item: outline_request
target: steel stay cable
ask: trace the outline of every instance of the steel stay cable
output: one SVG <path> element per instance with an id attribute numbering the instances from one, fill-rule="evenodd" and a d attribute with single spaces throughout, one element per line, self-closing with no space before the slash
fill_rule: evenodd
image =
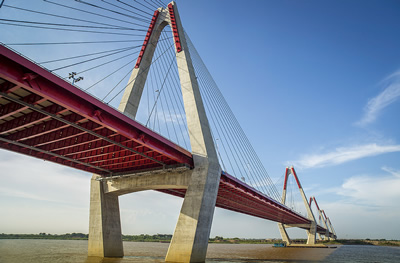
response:
<path id="1" fill-rule="evenodd" d="M 150 3 L 145 0 L 144 1 L 154 8 L 156 9 L 154 10 L 158 9 L 158 7 Z"/>
<path id="2" fill-rule="evenodd" d="M 151 110 L 149 118 L 146 123 L 146 127 L 147 126 L 151 115 L 153 111 L 154 107 L 157 103 L 157 101 L 162 91 L 165 86 L 164 86 L 166 78 L 167 78 L 168 74 L 169 73 L 173 63 L 173 60 L 172 60 L 169 67 L 168 71 L 165 77 L 161 87 L 159 90 L 159 92 L 157 96 L 157 98 L 155 102 L 155 105 L 154 105 L 152 110 Z M 166 52 L 168 50 L 167 48 Z M 164 51 L 163 55 L 165 53 Z"/>
<path id="3" fill-rule="evenodd" d="M 52 71 L 60 70 L 61 69 L 66 68 L 80 64 L 93 61 L 99 59 L 109 56 L 110 56 L 127 51 L 142 47 L 142 45 L 136 45 L 138 46 L 126 47 L 128 48 L 117 49 L 120 50 L 113 53 L 97 57 L 83 61 L 78 62 L 61 67 L 53 70 Z M 128 55 L 128 56 L 138 53 L 139 51 Z M 167 39 L 163 39 L 159 41 L 163 41 Z M 110 61 L 108 62 L 113 62 L 114 60 Z M 81 73 L 86 71 L 82 71 L 79 73 Z M 103 64 L 102 64 L 100 65 L 105 65 Z"/>
<path id="4" fill-rule="evenodd" d="M 66 8 L 79 11 L 82 12 L 106 18 L 113 20 L 122 22 L 135 25 L 140 26 L 147 28 L 148 27 L 148 23 L 147 25 L 143 25 L 139 24 L 124 20 L 104 15 L 103 15 L 96 13 L 85 10 L 80 9 L 72 7 L 57 3 L 53 2 L 49 0 L 43 0 L 43 1 Z"/>
<path id="5" fill-rule="evenodd" d="M 231 138 L 230 138 L 228 133 L 225 132 L 225 129 L 222 129 L 220 120 L 213 123 L 215 123 L 218 125 L 215 125 L 217 131 L 219 129 L 221 132 L 225 141 L 229 142 L 231 143 L 227 143 L 227 146 L 235 163 L 240 175 L 243 179 L 243 173 L 241 167 L 243 167 L 243 164 L 235 148 L 232 149 L 231 145 L 233 145 Z M 206 104 L 212 103 L 211 96 L 209 92 L 205 89 L 203 90 L 207 92 L 202 93 L 207 97 L 205 105 Z M 214 104 L 210 104 L 212 109 L 210 111 L 209 109 L 210 116 L 212 116 L 214 112 L 219 112 L 218 108 Z M 198 75 L 199 78 L 200 76 L 200 80 L 203 81 L 202 76 Z M 244 173 L 248 174 L 245 169 L 244 168 Z M 218 115 L 216 115 L 216 118 L 218 118 Z M 241 165 L 240 167 L 239 165 L 239 161 Z"/>
<path id="6" fill-rule="evenodd" d="M 156 1 L 150 0 L 157 5 L 158 4 L 159 6 L 160 4 L 162 8 L 163 7 L 168 6 L 166 4 L 161 1 Z"/>
<path id="7" fill-rule="evenodd" d="M 153 61 L 151 63 L 145 70 L 144 68 L 144 71 L 136 76 L 136 78 L 132 80 L 122 89 L 112 98 L 106 103 L 108 104 L 114 99 L 129 85 L 139 76 L 144 72 L 149 70 L 150 66 L 157 61 L 160 57 L 160 56 L 164 55 L 164 54 L 166 51 L 158 57 Z M 107 94 L 104 98 L 103 100 L 109 95 Z M 169 48 L 170 48 L 174 45 L 172 44 Z"/>
<path id="8" fill-rule="evenodd" d="M 204 67 L 204 62 L 203 65 Z M 270 192 L 269 190 L 268 192 Z M 200 57 L 200 59 L 201 59 L 201 58 Z M 273 190 L 273 192 L 274 192 L 274 191 Z"/>
<path id="9" fill-rule="evenodd" d="M 62 61 L 79 58 L 96 55 L 106 53 L 117 51 L 119 51 L 127 49 L 135 48 L 137 46 L 129 46 L 131 47 L 127 47 L 110 50 L 93 53 L 82 55 L 81 55 L 70 57 L 58 59 L 48 61 L 40 62 L 36 62 L 39 64 L 44 64 L 56 62 Z"/>
<path id="10" fill-rule="evenodd" d="M 100 9 L 114 13 L 123 16 L 128 17 L 132 19 L 133 19 L 146 23 L 150 23 L 151 19 L 146 20 L 141 18 L 136 17 L 123 13 L 113 10 L 102 7 L 91 3 L 86 2 L 82 0 L 74 0 L 75 2 L 80 3 L 94 7 Z"/>
<path id="11" fill-rule="evenodd" d="M 90 28 L 99 29 L 121 30 L 129 30 L 146 32 L 148 31 L 145 29 L 126 28 L 122 27 L 107 27 L 99 26 L 79 25 L 64 24 L 54 23 L 44 22 L 32 21 L 22 20 L 6 19 L 0 18 L 0 21 L 12 22 L 15 23 L 32 24 L 47 25 L 51 26 L 70 27 Z"/>
<path id="12" fill-rule="evenodd" d="M 224 141 L 221 141 L 222 146 L 225 153 L 226 158 L 227 158 L 231 168 L 233 171 L 235 170 L 231 160 L 230 155 L 229 155 L 227 150 L 226 149 Z M 215 119 L 213 114 L 211 114 L 210 117 L 211 117 L 211 121 L 214 127 L 217 127 Z M 206 103 L 206 100 L 204 104 L 206 107 L 208 112 L 212 112 L 210 109 L 209 103 Z M 220 130 L 216 128 L 215 131 L 216 131 L 219 138 L 220 138 L 224 137 L 220 135 Z M 200 76 L 200 82 L 203 82 L 203 79 L 201 75 Z M 239 172 L 242 176 L 241 171 L 241 170 L 239 170 Z M 235 173 L 234 175 L 233 173 L 232 175 L 236 177 Z"/>
<path id="13" fill-rule="evenodd" d="M 111 63 L 119 60 L 122 59 L 126 58 L 135 54 L 139 53 L 141 51 L 137 51 L 132 53 L 131 53 L 127 55 L 123 56 L 117 58 L 103 63 L 90 68 L 76 73 L 78 74 L 78 75 L 83 73 L 94 69 Z M 64 78 L 65 79 L 68 77 Z"/>
<path id="14" fill-rule="evenodd" d="M 226 158 L 227 158 L 231 168 L 233 171 L 235 170 L 231 160 L 230 155 L 229 155 L 227 150 L 226 149 L 225 144 L 222 140 L 221 143 L 224 150 Z M 214 127 L 217 127 L 215 123 L 217 122 L 214 119 L 214 115 L 210 115 L 212 123 Z M 204 103 L 208 112 L 211 112 L 210 107 L 208 103 Z M 220 138 L 224 137 L 220 135 L 220 133 L 219 129 L 215 129 L 219 138 Z M 236 174 L 232 174 L 233 176 L 237 178 Z M 204 81 L 201 78 L 200 77 L 200 82 Z M 241 172 L 239 169 L 239 173 Z"/>
<path id="15" fill-rule="evenodd" d="M 67 65 L 51 70 L 50 70 L 51 72 L 63 69 L 74 66 L 82 64 L 96 60 L 106 57 L 121 53 L 128 51 L 130 51 L 136 48 L 140 48 L 142 46 L 137 46 L 133 48 L 127 48 L 119 51 L 113 52 L 114 53 L 104 55 L 90 59 L 82 61 Z"/>
<path id="16" fill-rule="evenodd" d="M 72 29 L 62 28 L 55 28 L 39 26 L 29 25 L 19 24 L 15 24 L 3 22 L 0 22 L 0 24 L 12 26 L 26 27 L 42 29 L 54 30 L 63 31 L 77 32 L 86 33 L 105 34 L 117 35 L 126 36 L 141 36 L 143 35 L 133 34 L 120 33 L 108 32 L 93 31 L 85 30 Z"/>
<path id="17" fill-rule="evenodd" d="M 153 14 L 149 13 L 146 11 L 142 10 L 138 8 L 128 4 L 120 0 L 116 0 L 119 2 L 123 4 L 132 8 L 133 9 L 138 10 L 142 12 L 151 15 L 149 16 L 153 16 Z"/>
<path id="18" fill-rule="evenodd" d="M 144 4 L 141 3 L 136 0 L 134 0 L 135 2 L 143 6 L 144 7 L 148 8 L 149 10 L 154 11 L 154 9 L 153 8 L 149 8 L 149 7 L 144 5 Z"/>
<path id="19" fill-rule="evenodd" d="M 125 27 L 121 27 L 117 25 L 110 24 L 93 21 L 86 20 L 82 19 L 75 18 L 64 16 L 48 13 L 38 11 L 34 10 L 26 9 L 19 7 L 7 5 L 3 5 L 6 7 L 14 9 L 22 10 L 28 12 L 45 15 L 55 17 L 61 18 L 69 20 L 77 21 L 82 22 L 94 24 L 103 25 L 119 28 L 125 28 Z M 130 29 L 131 28 L 127 28 L 126 26 L 126 29 Z M 143 27 L 145 27 L 144 25 Z"/>
<path id="20" fill-rule="evenodd" d="M 215 126 L 217 130 L 220 129 L 222 133 L 224 138 L 227 142 L 229 141 L 230 143 L 227 143 L 227 145 L 235 162 L 239 172 L 243 178 L 243 173 L 241 167 L 244 167 L 242 160 L 239 156 L 238 152 L 234 147 L 232 152 L 232 150 L 231 145 L 235 145 L 232 143 L 232 139 L 229 134 L 225 132 L 225 129 L 222 129 L 221 124 L 220 126 L 221 121 L 218 121 L 215 123 L 219 124 Z M 204 89 L 205 93 L 204 93 L 208 99 L 206 102 L 209 103 L 211 102 L 210 106 L 214 109 L 209 111 L 211 115 L 216 112 L 219 111 L 218 108 L 217 104 L 212 104 L 213 100 L 211 98 L 212 96 L 208 89 Z M 243 168 L 245 174 L 247 175 L 248 179 L 250 179 L 250 178 L 248 170 L 247 170 Z M 203 81 L 202 79 L 203 75 L 197 75 L 199 76 L 201 81 Z M 237 160 L 239 160 L 241 164 L 241 166 L 239 166 Z M 226 121 L 226 119 L 221 118 L 222 121 Z M 219 115 L 218 115 L 217 116 L 218 119 Z M 207 86 L 206 83 L 205 86 Z"/>
<path id="21" fill-rule="evenodd" d="M 272 190 L 276 190 L 272 192 L 275 193 L 278 199 L 279 199 L 279 194 L 274 186 L 273 188 L 272 186 Z M 227 107 L 226 100 L 224 104 L 223 102 L 222 105 L 223 105 L 229 109 L 230 109 L 228 105 Z M 237 123 L 237 119 L 236 121 L 237 125 L 235 126 L 237 126 L 241 129 L 240 125 Z M 222 95 L 221 93 L 220 98 L 224 99 Z M 206 67 L 204 66 L 204 62 L 203 64 L 204 68 L 208 71 Z M 234 117 L 233 113 L 232 113 L 229 115 Z M 274 185 L 273 183 L 269 183 L 269 185 Z M 267 174 L 267 178 L 270 179 L 268 175 Z M 247 139 L 247 138 L 245 135 L 244 137 Z M 214 85 L 216 85 L 215 83 L 214 81 Z M 234 119 L 236 119 L 235 117 Z M 241 137 L 243 137 L 242 135 Z M 201 61 L 201 58 L 200 59 Z M 212 77 L 211 78 L 212 80 Z M 250 145 L 251 147 L 251 144 Z M 265 171 L 265 168 L 264 169 Z"/>
<path id="22" fill-rule="evenodd" d="M 173 78 L 173 83 L 172 80 L 168 79 L 170 86 L 173 87 L 172 92 L 174 92 L 176 96 L 172 95 L 174 99 L 176 107 L 178 110 L 180 115 L 178 116 L 184 116 L 181 118 L 182 122 L 184 123 L 180 124 L 180 118 L 177 118 L 182 135 L 182 137 L 184 137 L 182 129 L 182 126 L 185 127 L 185 131 L 188 139 L 189 137 L 189 133 L 187 125 L 184 124 L 186 123 L 185 110 L 183 104 L 183 99 L 180 85 L 178 69 L 175 66 L 172 74 Z M 176 58 L 176 55 L 175 50 L 174 52 L 170 52 L 170 57 L 172 57 Z M 183 138 L 183 140 L 188 150 L 188 146 L 185 138 Z M 181 98 L 181 102 L 179 103 L 176 98 Z M 165 36 L 166 34 L 163 30 L 162 34 Z M 161 44 L 165 44 L 165 41 L 164 43 Z"/>
<path id="23" fill-rule="evenodd" d="M 178 124 L 182 137 L 183 137 L 183 133 L 180 121 L 176 112 L 176 110 L 172 102 L 172 98 L 170 89 L 166 88 L 169 99 L 171 102 L 174 113 L 175 118 Z M 164 56 L 162 60 L 164 68 L 168 67 L 167 59 Z M 173 61 L 176 57 L 176 55 L 175 50 L 174 52 L 169 52 L 170 57 Z M 172 121 L 173 128 L 175 132 L 176 137 L 179 144 L 179 139 L 177 134 L 175 128 L 174 122 Z M 172 88 L 172 86 L 170 78 L 168 78 L 168 83 L 171 88 Z M 187 149 L 186 139 L 182 138 L 184 143 Z M 165 47 L 166 43 L 165 42 L 161 44 Z M 176 103 L 176 97 L 175 99 L 175 105 Z M 165 33 L 162 35 L 165 36 Z M 170 74 L 170 75 L 171 76 L 173 73 Z"/>
<path id="24" fill-rule="evenodd" d="M 120 70 L 128 65 L 132 63 L 137 59 L 135 57 L 134 59 L 125 64 L 116 70 L 106 76 L 100 80 L 93 84 L 84 90 L 87 91 L 99 83 L 106 79 Z"/>
<path id="25" fill-rule="evenodd" d="M 167 94 L 169 99 L 168 102 L 170 102 L 171 106 L 173 110 L 173 114 L 170 113 L 171 122 L 178 144 L 180 144 L 178 134 L 176 130 L 176 125 L 174 124 L 177 124 L 180 130 L 183 142 L 186 146 L 187 147 L 185 140 L 183 137 L 183 133 L 181 125 L 175 108 L 173 102 L 170 89 L 172 88 L 170 79 L 173 72 L 171 72 L 170 76 L 168 79 L 168 83 L 170 88 L 167 88 L 166 91 Z M 165 59 L 162 59 L 164 68 L 168 65 L 164 64 L 166 63 Z M 174 56 L 172 56 L 172 60 L 175 61 L 174 58 Z M 176 119 L 176 123 L 175 121 Z"/>
<path id="26" fill-rule="evenodd" d="M 127 9 L 111 3 L 104 0 L 101 0 L 101 1 L 106 3 L 115 7 L 123 10 L 134 14 L 137 15 L 144 17 L 146 20 L 148 17 L 141 14 L 139 14 L 135 12 L 128 10 Z M 141 12 L 144 13 L 150 16 L 153 16 L 153 14 L 148 13 L 144 11 Z M 116 1 L 119 2 L 121 1 Z"/>
<path id="27" fill-rule="evenodd" d="M 165 111 L 163 106 L 161 94 L 165 83 L 165 79 L 167 78 L 167 75 L 166 75 L 160 89 L 158 89 L 158 94 L 153 107 L 157 104 L 159 98 L 160 103 L 161 113 L 164 117 L 164 121 L 168 136 L 168 138 L 171 138 L 169 131 L 168 125 L 166 121 Z M 160 76 L 160 72 L 159 63 L 157 63 L 152 67 L 156 69 L 159 80 L 161 80 Z M 147 127 L 147 123 L 148 124 L 152 114 L 152 111 L 151 111 L 147 121 L 146 124 Z M 161 134 L 161 126 L 159 123 L 160 132 Z M 163 75 L 161 72 L 161 76 Z"/>
<path id="28" fill-rule="evenodd" d="M 101 99 L 104 103 L 105 98 L 118 86 L 119 86 L 120 83 L 131 73 L 133 69 L 130 69 L 119 82 L 115 85 L 114 86 L 106 95 L 106 96 Z M 106 104 L 108 104 L 107 102 Z"/>
<path id="29" fill-rule="evenodd" d="M 60 45 L 87 44 L 94 44 L 113 43 L 134 42 L 144 41 L 142 39 L 140 40 L 119 40 L 113 41 L 115 40 L 107 41 L 87 41 L 69 42 L 45 42 L 27 43 L 6 43 L 5 45 L 11 46 L 20 45 Z"/>

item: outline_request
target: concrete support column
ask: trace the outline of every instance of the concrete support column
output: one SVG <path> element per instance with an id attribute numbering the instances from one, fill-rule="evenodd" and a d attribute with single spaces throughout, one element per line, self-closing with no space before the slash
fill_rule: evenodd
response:
<path id="1" fill-rule="evenodd" d="M 307 245 L 314 245 L 316 242 L 316 238 L 317 226 L 315 222 L 311 222 L 311 225 L 310 230 L 307 231 L 307 237 L 308 235 L 307 241 Z"/>
<path id="2" fill-rule="evenodd" d="M 94 175 L 91 180 L 90 203 L 89 235 L 88 248 L 88 256 L 107 257 L 123 257 L 123 249 L 121 229 L 118 195 L 106 194 L 104 192 L 103 182 L 95 180 L 100 176 Z"/>
<path id="3" fill-rule="evenodd" d="M 278 223 L 278 227 L 282 238 L 282 241 L 286 243 L 286 245 L 290 245 L 291 243 L 291 241 L 287 233 L 286 229 L 282 223 Z"/>
<path id="4" fill-rule="evenodd" d="M 195 158 L 203 160 L 197 160 L 198 164 L 192 174 L 190 183 L 186 193 L 179 217 L 171 243 L 166 257 L 166 261 L 171 262 L 204 262 L 206 257 L 207 248 L 215 206 L 216 198 L 218 192 L 219 180 L 219 176 L 215 176 L 221 173 L 221 171 L 218 163 L 209 163 L 207 159 L 203 157 L 196 156 Z M 199 162 L 203 162 L 202 166 Z"/>
<path id="5" fill-rule="evenodd" d="M 207 248 L 218 190 L 221 172 L 208 121 L 201 96 L 197 80 L 178 11 L 175 3 L 171 2 L 174 12 L 176 23 L 176 28 L 178 31 L 182 50 L 176 53 L 177 62 L 184 105 L 194 163 L 194 170 L 191 177 L 172 240 L 166 257 L 166 261 L 173 262 L 204 262 L 206 257 Z"/>

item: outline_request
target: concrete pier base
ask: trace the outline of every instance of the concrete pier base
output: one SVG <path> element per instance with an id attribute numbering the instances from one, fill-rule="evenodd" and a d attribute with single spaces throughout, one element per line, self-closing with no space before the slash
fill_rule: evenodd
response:
<path id="1" fill-rule="evenodd" d="M 91 181 L 90 204 L 89 232 L 88 251 L 88 256 L 105 257 L 123 257 L 123 248 L 121 230 L 120 216 L 118 196 L 111 194 L 105 194 L 104 191 L 103 183 L 96 180 L 99 176 L 93 175 Z"/>
<path id="2" fill-rule="evenodd" d="M 291 241 L 285 227 L 284 228 L 284 224 L 280 223 L 278 223 L 278 228 L 280 232 L 282 239 L 282 241 L 286 243 L 286 245 L 292 244 L 291 243 Z"/>
<path id="3" fill-rule="evenodd" d="M 166 262 L 204 262 L 206 255 L 211 227 L 218 190 L 221 171 L 218 163 L 209 163 L 206 157 L 195 156 L 195 161 L 197 164 L 192 174 L 190 183 L 187 190 L 175 230 L 166 258 Z"/>

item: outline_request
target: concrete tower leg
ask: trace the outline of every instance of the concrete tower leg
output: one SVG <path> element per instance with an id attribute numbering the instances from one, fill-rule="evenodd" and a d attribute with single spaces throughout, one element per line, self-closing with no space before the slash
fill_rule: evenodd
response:
<path id="1" fill-rule="evenodd" d="M 190 183 L 186 193 L 177 224 L 174 233 L 166 258 L 166 262 L 203 262 L 205 261 L 211 227 L 215 206 L 216 198 L 218 190 L 220 169 L 218 163 L 210 163 L 206 158 L 197 156 L 197 164 L 192 174 Z"/>
<path id="2" fill-rule="evenodd" d="M 117 195 L 109 194 L 104 194 L 103 183 L 96 180 L 99 176 L 93 175 L 91 180 L 90 203 L 89 235 L 88 248 L 88 256 L 105 257 L 123 257 L 123 249 L 121 229 L 120 216 L 118 197 Z"/>
<path id="3" fill-rule="evenodd" d="M 312 245 L 316 244 L 316 233 L 317 227 L 315 222 L 312 222 L 311 225 L 310 230 L 307 231 L 307 237 L 308 235 L 307 241 L 307 245 Z"/>
<path id="4" fill-rule="evenodd" d="M 282 241 L 286 243 L 286 245 L 290 245 L 291 243 L 291 241 L 287 232 L 286 229 L 282 223 L 278 223 L 278 227 L 282 238 Z"/>
<path id="5" fill-rule="evenodd" d="M 197 80 L 179 15 L 175 3 L 171 2 L 169 9 L 173 8 L 176 24 L 176 28 L 178 31 L 182 50 L 176 54 L 182 92 L 194 163 L 195 168 L 190 181 L 171 243 L 166 257 L 166 261 L 175 262 L 203 262 L 205 261 L 211 227 L 219 185 L 221 170 L 209 126 L 200 92 Z"/>
<path id="6" fill-rule="evenodd" d="M 307 199 L 293 166 L 289 168 L 287 166 L 285 173 L 284 185 L 283 189 L 282 198 L 282 204 L 285 204 L 286 200 L 286 189 L 287 185 L 288 177 L 291 173 L 293 175 L 296 181 L 301 195 L 307 211 L 308 218 L 310 219 L 311 223 L 310 228 L 307 232 L 307 244 L 310 245 L 314 245 L 316 242 L 316 238 L 317 226 L 315 218 L 311 209 L 310 205 L 307 201 Z M 287 233 L 284 225 L 279 223 L 278 222 L 278 226 L 282 237 L 282 240 L 289 244 L 290 240 Z"/>

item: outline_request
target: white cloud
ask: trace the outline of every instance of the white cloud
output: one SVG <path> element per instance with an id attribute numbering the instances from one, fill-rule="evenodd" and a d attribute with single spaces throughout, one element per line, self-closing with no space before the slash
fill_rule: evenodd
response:
<path id="1" fill-rule="evenodd" d="M 289 163 L 301 169 L 310 168 L 322 167 L 336 165 L 355 160 L 367 157 L 393 152 L 400 152 L 400 145 L 379 145 L 375 143 L 370 144 L 348 147 L 339 147 L 330 152 L 326 153 L 305 155 L 298 160 L 290 162 Z"/>
<path id="2" fill-rule="evenodd" d="M 400 187 L 400 179 L 399 172 L 389 167 L 381 167 L 385 174 L 367 175 L 359 175 L 351 177 L 345 180 L 341 186 L 329 189 L 330 194 L 335 193 L 341 197 L 339 201 L 322 203 L 323 208 L 331 219 L 339 238 L 377 238 L 398 239 L 398 234 L 400 230 L 400 226 L 398 220 L 400 213 L 398 206 L 400 202 L 400 193 L 398 190 Z"/>
<path id="3" fill-rule="evenodd" d="M 348 179 L 344 182 L 338 192 L 338 194 L 350 199 L 353 204 L 357 204 L 370 206 L 385 207 L 397 207 L 400 202 L 400 191 L 397 190 L 400 189 L 400 177 L 394 174 L 388 174 L 390 175 L 378 176 L 355 176 Z"/>
<path id="4" fill-rule="evenodd" d="M 382 170 L 387 172 L 394 176 L 399 177 L 400 179 L 400 172 L 399 170 L 395 170 L 389 167 L 384 166 L 383 168 L 382 166 Z"/>
<path id="5" fill-rule="evenodd" d="M 400 70 L 392 74 L 383 81 L 382 80 L 382 85 L 386 87 L 380 94 L 373 98 L 369 100 L 367 104 L 364 109 L 364 115 L 355 125 L 362 126 L 366 125 L 375 121 L 378 116 L 382 110 L 399 99 L 400 97 Z"/>

